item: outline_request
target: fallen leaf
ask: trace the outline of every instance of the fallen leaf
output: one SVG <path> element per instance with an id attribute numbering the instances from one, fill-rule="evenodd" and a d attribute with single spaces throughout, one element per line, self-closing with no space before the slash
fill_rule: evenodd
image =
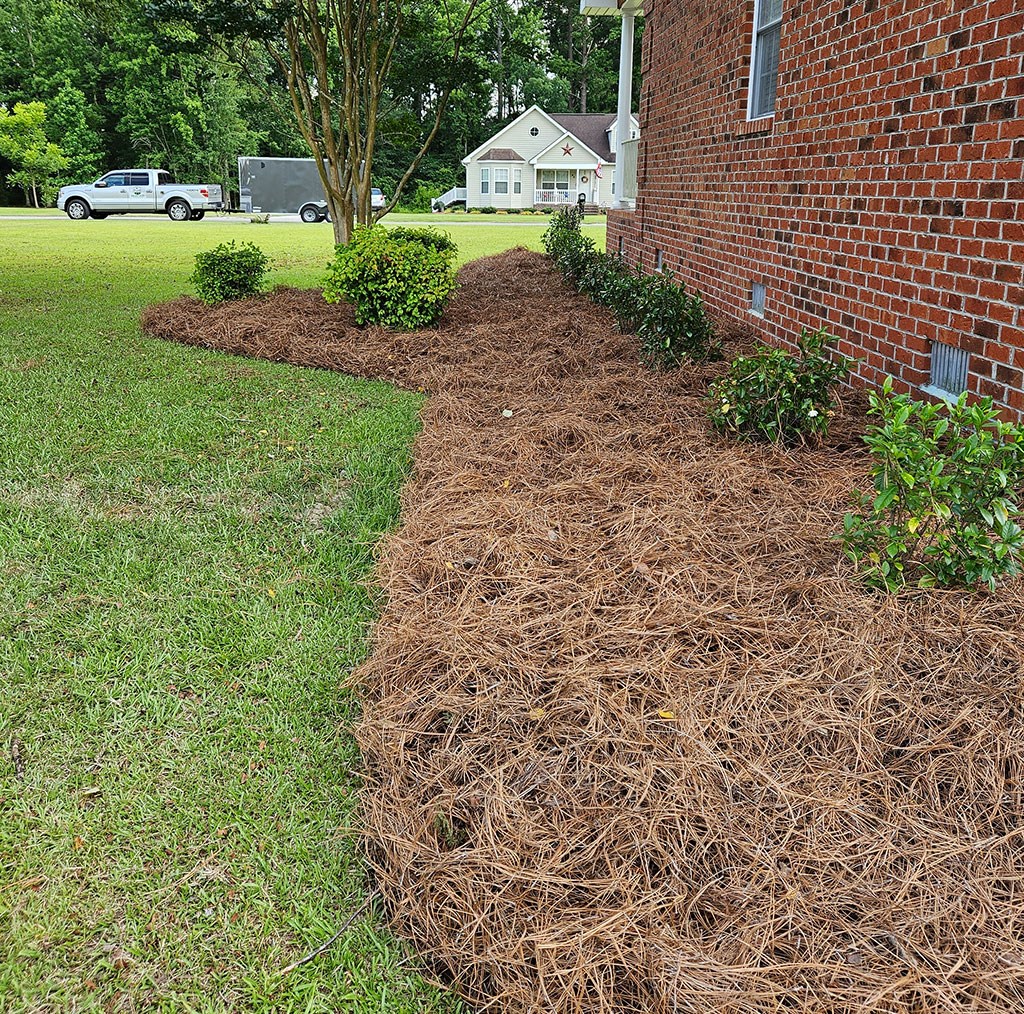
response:
<path id="1" fill-rule="evenodd" d="M 541 707 L 536 707 L 528 710 L 528 717 L 532 720 L 538 720 L 544 717 L 546 713 L 545 709 Z"/>
<path id="2" fill-rule="evenodd" d="M 658 714 L 660 718 L 668 720 L 675 718 L 674 712 L 670 710 L 664 709 L 666 710 L 659 710 Z"/>
<path id="3" fill-rule="evenodd" d="M 268 597 L 272 598 L 272 599 L 276 597 L 276 591 L 272 588 L 267 588 L 267 593 Z"/>

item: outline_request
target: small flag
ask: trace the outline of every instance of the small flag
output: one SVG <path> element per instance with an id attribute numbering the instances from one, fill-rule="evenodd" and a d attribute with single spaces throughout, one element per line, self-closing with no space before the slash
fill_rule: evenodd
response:
<path id="1" fill-rule="evenodd" d="M 600 161 L 597 164 L 595 171 L 595 176 L 598 180 L 603 178 L 602 173 L 602 165 Z"/>

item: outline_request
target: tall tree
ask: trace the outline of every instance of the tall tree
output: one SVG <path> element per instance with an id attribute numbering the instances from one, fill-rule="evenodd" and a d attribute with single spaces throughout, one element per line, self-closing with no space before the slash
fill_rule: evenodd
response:
<path id="1" fill-rule="evenodd" d="M 356 222 L 368 224 L 393 208 L 439 130 L 443 116 L 463 63 L 465 42 L 470 37 L 483 0 L 439 0 L 427 4 L 406 0 L 270 0 L 256 9 L 242 0 L 155 0 L 150 9 L 163 22 L 231 43 L 241 40 L 258 40 L 270 55 L 285 82 L 295 120 L 318 165 L 338 244 L 346 243 Z M 436 93 L 430 96 L 429 130 L 398 182 L 387 206 L 375 212 L 371 205 L 371 182 L 382 109 L 387 97 L 396 52 L 407 18 L 429 5 L 446 41 L 445 63 L 437 68 Z"/>
<path id="2" fill-rule="evenodd" d="M 47 139 L 44 128 L 46 113 L 45 106 L 42 102 L 19 103 L 11 110 L 0 106 L 0 154 L 12 163 L 14 171 L 7 175 L 7 181 L 22 188 L 27 202 L 38 208 L 41 197 L 48 198 L 59 173 L 67 168 L 67 162 L 57 145 Z"/>

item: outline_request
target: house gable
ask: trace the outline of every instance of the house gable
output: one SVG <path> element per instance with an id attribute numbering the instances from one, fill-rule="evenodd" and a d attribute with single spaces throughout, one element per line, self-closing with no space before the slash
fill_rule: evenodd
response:
<path id="1" fill-rule="evenodd" d="M 539 107 L 535 105 L 501 129 L 462 160 L 464 165 L 480 160 L 483 155 L 495 148 L 509 148 L 524 155 L 527 161 L 536 153 L 551 144 L 556 137 L 564 133 L 565 128 Z"/>
<path id="2" fill-rule="evenodd" d="M 598 162 L 607 164 L 609 160 L 607 156 L 601 156 L 589 148 L 571 133 L 563 132 L 559 138 L 540 152 L 529 161 L 531 165 L 555 166 L 568 168 L 583 167 L 591 168 Z M 562 149 L 567 147 L 571 149 L 571 154 L 565 154 Z"/>

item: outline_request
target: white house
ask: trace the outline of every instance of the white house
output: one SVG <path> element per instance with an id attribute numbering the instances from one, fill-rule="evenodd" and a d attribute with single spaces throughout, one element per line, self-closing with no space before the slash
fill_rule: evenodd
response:
<path id="1" fill-rule="evenodd" d="M 466 208 L 493 207 L 499 209 L 547 207 L 576 203 L 581 193 L 589 206 L 610 207 L 615 199 L 613 177 L 619 120 L 615 114 L 549 114 L 534 105 L 462 160 L 466 170 Z M 640 135 L 637 119 L 630 115 L 629 138 Z"/>

